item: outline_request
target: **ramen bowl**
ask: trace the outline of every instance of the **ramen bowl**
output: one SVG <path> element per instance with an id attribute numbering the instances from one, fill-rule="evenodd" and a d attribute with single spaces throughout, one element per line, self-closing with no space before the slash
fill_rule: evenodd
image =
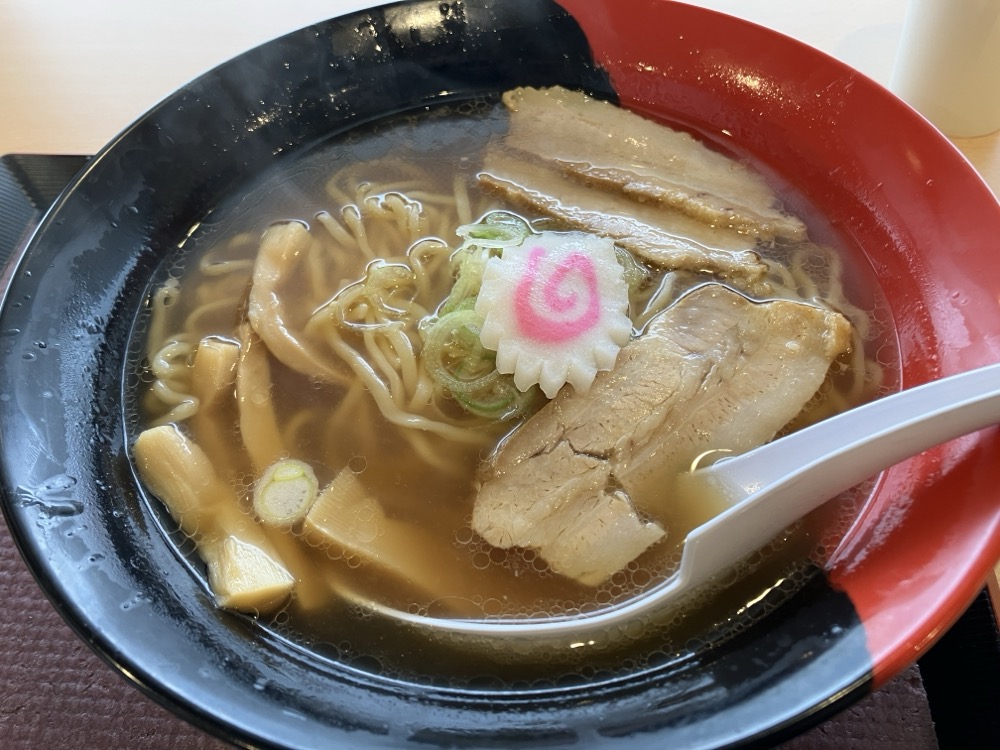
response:
<path id="1" fill-rule="evenodd" d="M 110 663 L 179 715 L 240 745 L 290 748 L 446 746 L 717 747 L 787 738 L 880 687 L 929 648 L 973 599 L 1000 552 L 998 436 L 992 429 L 954 441 L 886 471 L 856 496 L 856 510 L 817 570 L 790 589 L 779 582 L 742 603 L 740 627 L 697 631 L 680 647 L 646 640 L 609 659 L 574 659 L 572 669 L 541 647 L 518 645 L 531 675 L 506 679 L 488 669 L 461 680 L 447 678 L 447 660 L 462 662 L 469 644 L 449 650 L 447 639 L 400 625 L 410 669 L 393 669 L 341 642 L 306 641 L 271 621 L 216 608 L 198 557 L 171 517 L 138 480 L 130 449 L 135 390 L 140 386 L 133 352 L 154 284 L 223 213 L 269 178 L 336 138 L 390 117 L 492 97 L 512 87 L 561 85 L 586 91 L 725 143 L 792 187 L 797 210 L 823 217 L 824 232 L 853 248 L 884 299 L 877 356 L 890 391 L 994 362 L 1000 352 L 999 268 L 989 260 L 1000 232 L 1000 209 L 994 196 L 953 147 L 923 119 L 879 86 L 830 57 L 765 29 L 699 8 L 657 0 L 471 1 L 460 3 L 406 2 L 348 15 L 281 37 L 220 66 L 162 102 L 93 158 L 52 207 L 22 255 L 11 261 L 3 306 L 5 380 L 0 401 L 4 513 L 26 561 L 65 619 Z M 581 653 L 630 638 L 626 629 L 560 646 Z"/>

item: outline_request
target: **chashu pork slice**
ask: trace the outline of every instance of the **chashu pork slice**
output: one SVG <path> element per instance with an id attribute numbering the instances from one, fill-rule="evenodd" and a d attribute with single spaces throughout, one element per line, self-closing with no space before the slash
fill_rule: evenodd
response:
<path id="1" fill-rule="evenodd" d="M 712 273 L 731 280 L 748 290 L 763 293 L 767 268 L 754 248 L 755 240 L 736 233 L 714 228 L 677 211 L 652 204 L 634 202 L 621 193 L 597 190 L 569 178 L 559 170 L 500 145 L 493 145 L 487 151 L 478 180 L 482 186 L 525 210 L 551 217 L 575 229 L 610 238 L 647 262 L 668 269 Z"/>
<path id="2" fill-rule="evenodd" d="M 505 139 L 506 146 L 529 153 L 531 161 L 551 163 L 582 181 L 620 191 L 637 201 L 664 204 L 703 222 L 764 238 L 784 237 L 795 240 L 805 239 L 806 229 L 802 221 L 781 210 L 779 199 L 761 175 L 744 164 L 709 148 L 688 133 L 670 128 L 620 107 L 559 86 L 545 89 L 517 88 L 504 93 L 503 101 L 510 113 L 510 127 Z"/>
<path id="3" fill-rule="evenodd" d="M 553 570 L 590 585 L 599 585 L 661 538 L 666 531 L 652 519 L 662 515 L 672 477 L 706 450 L 744 451 L 768 441 L 800 411 L 822 384 L 833 360 L 850 347 L 851 325 L 841 314 L 808 304 L 783 300 L 756 303 L 720 284 L 707 284 L 690 292 L 652 321 L 644 334 L 623 347 L 614 370 L 600 373 L 586 395 L 567 388 L 513 434 L 486 467 L 473 512 L 472 528 L 492 545 L 503 547 L 533 547 Z"/>

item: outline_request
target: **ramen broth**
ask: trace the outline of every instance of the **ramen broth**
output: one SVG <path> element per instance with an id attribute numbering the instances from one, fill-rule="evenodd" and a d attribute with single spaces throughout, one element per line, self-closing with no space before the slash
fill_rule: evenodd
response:
<path id="1" fill-rule="evenodd" d="M 386 420 L 368 389 L 357 384 L 349 366 L 340 366 L 341 379 L 308 377 L 269 355 L 270 389 L 258 398 L 270 399 L 284 455 L 310 464 L 321 488 L 347 468 L 390 519 L 416 531 L 417 558 L 433 561 L 433 580 L 412 580 L 351 551 L 318 542 L 295 525 L 289 530 L 261 527 L 297 581 L 295 591 L 281 609 L 262 614 L 259 621 L 295 643 L 372 670 L 401 674 L 437 663 L 442 675 L 542 676 L 558 661 L 581 678 L 697 651 L 750 624 L 806 582 L 846 529 L 866 489 L 821 509 L 793 531 L 723 575 L 720 587 L 632 634 L 637 641 L 658 644 L 624 661 L 608 649 L 559 650 L 558 655 L 518 663 L 516 650 L 482 648 L 474 658 L 453 659 L 448 641 L 400 635 L 391 619 L 373 613 L 366 603 L 432 617 L 542 618 L 592 612 L 638 595 L 669 575 L 678 562 L 685 533 L 718 511 L 708 500 L 688 507 L 646 500 L 641 507 L 654 507 L 667 536 L 596 588 L 552 572 L 533 550 L 493 548 L 474 533 L 470 524 L 478 467 L 545 398 L 531 405 L 523 416 L 500 422 L 471 417 L 445 398 L 435 414 L 464 435 L 401 427 Z M 354 206 L 398 194 L 413 204 L 433 207 L 421 261 L 426 288 L 414 296 L 430 310 L 448 295 L 453 279 L 448 259 L 459 242 L 454 229 L 497 208 L 516 212 L 537 228 L 560 228 L 549 219 L 527 214 L 480 190 L 475 181 L 484 145 L 504 132 L 507 113 L 493 100 L 430 109 L 353 130 L 276 169 L 231 203 L 217 207 L 187 239 L 151 290 L 149 310 L 135 331 L 141 387 L 132 434 L 157 424 L 175 424 L 206 452 L 220 478 L 230 486 L 248 525 L 253 523 L 249 501 L 261 470 L 244 447 L 236 398 L 193 406 L 192 356 L 205 336 L 238 343 L 260 237 L 273 222 L 298 221 L 310 227 L 315 257 L 281 282 L 291 316 L 304 319 L 363 278 L 373 262 L 388 267 L 414 260 L 399 220 L 363 221 L 368 250 L 346 254 L 337 250 L 343 232 L 350 232 Z M 762 249 L 772 260 L 805 275 L 801 290 L 781 288 L 781 296 L 819 296 L 843 286 L 845 296 L 834 299 L 859 332 L 860 356 L 843 356 L 796 426 L 872 397 L 881 388 L 879 352 L 887 363 L 888 338 L 876 285 L 858 251 L 787 185 L 768 175 L 775 188 L 826 249 L 816 250 L 780 242 Z M 635 320 L 657 294 L 671 300 L 705 280 L 689 273 L 670 276 L 644 264 L 647 279 L 630 294 L 630 312 Z M 346 346 L 360 352 L 370 331 L 360 324 L 340 332 Z"/>

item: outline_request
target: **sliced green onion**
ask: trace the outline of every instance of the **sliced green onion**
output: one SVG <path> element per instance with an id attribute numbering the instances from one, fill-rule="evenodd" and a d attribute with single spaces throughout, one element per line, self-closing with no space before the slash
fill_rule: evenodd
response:
<path id="1" fill-rule="evenodd" d="M 492 227 L 497 227 L 502 226 L 521 237 L 522 242 L 530 235 L 535 233 L 530 224 L 521 217 L 516 214 L 507 211 L 497 210 L 486 214 L 482 220 L 483 223 Z"/>
<path id="2" fill-rule="evenodd" d="M 521 245 L 532 232 L 530 225 L 520 217 L 507 211 L 494 211 L 483 217 L 479 222 L 460 226 L 455 232 L 463 239 L 466 246 L 471 245 L 484 248 L 495 248 L 499 249 Z"/>
<path id="3" fill-rule="evenodd" d="M 477 223 L 460 226 L 456 232 L 463 240 L 462 246 L 453 254 L 451 262 L 455 279 L 451 290 L 434 315 L 423 319 L 418 327 L 424 341 L 422 356 L 426 369 L 436 383 L 467 411 L 478 416 L 498 420 L 507 419 L 524 412 L 534 400 L 535 392 L 523 393 L 516 388 L 510 375 L 501 375 L 496 369 L 495 352 L 484 347 L 479 339 L 483 318 L 474 310 L 488 257 L 502 254 L 504 248 L 520 246 L 534 231 L 522 217 L 506 211 L 495 211 L 487 214 Z"/>
<path id="4" fill-rule="evenodd" d="M 441 316 L 427 329 L 423 352 L 426 368 L 435 381 L 453 393 L 472 393 L 489 387 L 499 376 L 495 367 L 495 354 L 483 347 L 479 339 L 482 317 L 472 309 L 462 309 Z"/>
<path id="5" fill-rule="evenodd" d="M 510 241 L 518 239 L 517 235 L 509 228 L 501 226 L 492 226 L 484 224 L 477 224 L 460 227 L 458 231 L 459 235 L 464 237 L 469 240 L 481 241 L 484 245 L 488 246 L 496 241 L 502 247 Z"/>
<path id="6" fill-rule="evenodd" d="M 505 380 L 498 380 L 492 388 L 477 393 L 475 397 L 459 393 L 454 393 L 455 400 L 466 410 L 479 416 L 497 418 L 503 415 L 517 400 L 518 391 L 512 383 Z"/>
<path id="7" fill-rule="evenodd" d="M 463 308 L 474 306 L 481 285 L 487 257 L 482 249 L 472 246 L 463 246 L 453 255 L 452 264 L 455 269 L 455 281 L 448 296 L 440 306 L 437 315 L 442 316 Z"/>
<path id="8" fill-rule="evenodd" d="M 454 394 L 455 400 L 466 410 L 479 416 L 500 420 L 510 419 L 523 413 L 530 407 L 537 395 L 537 389 L 533 388 L 527 392 L 520 392 L 514 384 L 511 376 L 500 376 L 491 388 L 480 393 L 473 397 L 465 394 Z"/>
<path id="9" fill-rule="evenodd" d="M 470 413 L 495 420 L 504 420 L 523 413 L 535 399 L 534 389 L 526 394 L 516 389 L 511 375 L 502 375 L 495 368 L 495 352 L 483 347 L 479 337 L 483 318 L 472 309 L 462 309 L 441 316 L 427 326 L 422 354 L 425 367 L 435 382 L 451 395 L 460 406 Z"/>
<path id="10" fill-rule="evenodd" d="M 632 292 L 636 291 L 644 282 L 648 280 L 650 275 L 646 269 L 639 263 L 631 253 L 615 244 L 614 248 L 616 259 L 623 269 L 626 283 Z"/>

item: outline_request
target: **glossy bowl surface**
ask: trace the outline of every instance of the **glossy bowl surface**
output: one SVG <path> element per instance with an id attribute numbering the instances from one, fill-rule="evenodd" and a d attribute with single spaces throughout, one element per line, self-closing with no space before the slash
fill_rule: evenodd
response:
<path id="1" fill-rule="evenodd" d="M 786 180 L 864 252 L 883 288 L 895 331 L 886 361 L 902 388 L 997 360 L 1000 350 L 1000 264 L 994 263 L 1000 232 L 1000 205 L 958 152 L 922 118 L 870 80 L 829 57 L 774 32 L 706 10 L 664 0 L 478 0 L 446 3 L 417 0 L 344 16 L 277 39 L 222 65 L 165 100 L 93 158 L 48 214 L 21 258 L 13 259 L 2 311 L 4 381 L 0 393 L 3 505 L 9 526 L 40 584 L 78 633 L 135 684 L 183 716 L 237 743 L 273 747 L 577 746 L 706 748 L 778 740 L 811 725 L 892 677 L 926 650 L 972 600 L 1000 552 L 1000 440 L 994 430 L 963 438 L 889 470 L 822 575 L 760 622 L 697 661 L 655 664 L 631 676 L 517 689 L 440 687 L 396 679 L 319 658 L 262 630 L 252 620 L 218 611 L 135 481 L 124 440 L 125 351 L 149 281 L 160 264 L 216 206 L 257 177 L 336 133 L 391 114 L 501 91 L 515 85 L 567 84 L 726 139 Z"/>

